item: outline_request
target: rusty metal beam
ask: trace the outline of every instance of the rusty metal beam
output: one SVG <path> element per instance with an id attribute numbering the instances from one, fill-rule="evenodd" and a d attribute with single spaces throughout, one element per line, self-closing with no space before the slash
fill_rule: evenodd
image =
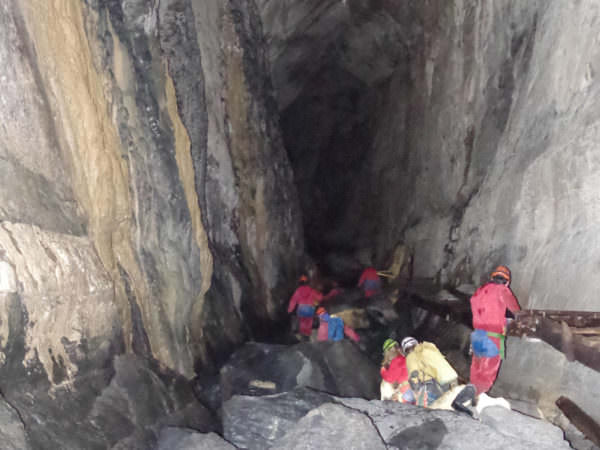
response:
<path id="1" fill-rule="evenodd" d="M 562 396 L 555 402 L 557 406 L 576 428 L 581 432 L 591 441 L 596 445 L 600 446 L 600 427 L 596 421 L 587 414 L 569 398 Z"/>
<path id="2" fill-rule="evenodd" d="M 510 324 L 507 334 L 517 336 L 528 336 L 540 338 L 552 346 L 566 355 L 567 359 L 571 361 L 576 360 L 589 367 L 600 372 L 600 348 L 592 341 L 585 338 L 584 336 L 573 333 L 573 330 L 564 322 L 559 322 L 545 317 L 517 314 L 517 319 Z"/>
<path id="3" fill-rule="evenodd" d="M 531 309 L 518 312 L 519 319 L 525 320 L 528 318 L 546 318 L 557 321 L 562 321 L 571 327 L 583 328 L 584 327 L 600 327 L 600 312 L 574 311 L 550 310 L 541 310 Z"/>
<path id="4" fill-rule="evenodd" d="M 528 336 L 540 338 L 564 354 L 570 362 L 576 360 L 596 371 L 600 371 L 600 346 L 597 340 L 586 338 L 584 334 L 600 334 L 600 312 L 548 310 L 534 310 L 521 310 L 515 314 L 515 320 L 508 326 L 507 334 L 515 336 Z M 399 302 L 422 308 L 443 317 L 449 316 L 452 320 L 472 327 L 472 318 L 468 294 L 460 292 L 448 287 L 443 287 L 458 298 L 458 301 L 437 301 L 436 294 L 443 288 L 431 280 L 414 279 L 410 285 L 394 286 L 399 292 Z"/>

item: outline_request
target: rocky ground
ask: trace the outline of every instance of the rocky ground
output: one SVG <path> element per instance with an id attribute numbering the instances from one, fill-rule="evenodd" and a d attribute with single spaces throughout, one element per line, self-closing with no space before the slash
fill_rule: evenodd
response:
<path id="1" fill-rule="evenodd" d="M 432 410 L 414 406 L 376 400 L 378 393 L 370 387 L 379 381 L 377 367 L 349 341 L 336 343 L 303 343 L 292 346 L 285 346 L 250 343 L 241 348 L 221 370 L 220 385 L 223 402 L 219 412 L 222 421 L 224 441 L 213 435 L 195 433 L 190 430 L 165 430 L 161 435 L 160 448 L 186 449 L 221 448 L 237 448 L 260 449 L 270 448 L 399 449 L 570 449 L 561 429 L 547 422 L 496 406 L 484 409 L 478 420 L 454 411 Z"/>

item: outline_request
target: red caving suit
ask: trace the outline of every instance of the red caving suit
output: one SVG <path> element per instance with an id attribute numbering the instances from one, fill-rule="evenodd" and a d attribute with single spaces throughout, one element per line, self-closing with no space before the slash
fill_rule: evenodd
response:
<path id="1" fill-rule="evenodd" d="M 296 307 L 298 304 L 298 309 L 297 313 L 299 322 L 299 332 L 306 336 L 310 336 L 312 331 L 314 309 L 314 305 L 323 299 L 323 295 L 319 292 L 308 285 L 301 285 L 295 291 L 290 300 L 288 308 L 288 313 L 291 313 Z M 312 313 L 310 312 L 312 307 Z"/>
<path id="2" fill-rule="evenodd" d="M 507 308 L 512 312 L 521 310 L 517 300 L 508 286 L 489 282 L 478 289 L 470 299 L 473 321 L 473 329 L 478 330 L 484 330 L 500 350 L 500 354 L 492 357 L 478 356 L 473 354 L 470 372 L 470 382 L 477 388 L 477 394 L 488 391 L 492 386 L 496 378 L 503 356 L 503 350 L 504 340 L 506 321 L 505 314 Z M 503 335 L 501 339 L 492 334 Z"/>
<path id="3" fill-rule="evenodd" d="M 369 298 L 370 297 L 380 292 L 381 288 L 381 281 L 377 272 L 373 267 L 367 267 L 362 273 L 358 283 L 358 287 L 362 287 L 364 291 L 365 297 Z"/>

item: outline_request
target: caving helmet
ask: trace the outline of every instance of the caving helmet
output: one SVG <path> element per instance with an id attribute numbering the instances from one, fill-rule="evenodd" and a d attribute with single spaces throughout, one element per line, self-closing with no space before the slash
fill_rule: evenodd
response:
<path id="1" fill-rule="evenodd" d="M 402 351 L 406 354 L 408 350 L 417 345 L 418 341 L 413 337 L 405 337 L 402 341 L 401 343 Z"/>
<path id="2" fill-rule="evenodd" d="M 319 316 L 326 313 L 326 311 L 324 307 L 320 307 L 316 310 L 316 314 Z"/>
<path id="3" fill-rule="evenodd" d="M 492 272 L 490 276 L 491 280 L 497 277 L 504 278 L 502 279 L 506 280 L 507 284 L 510 283 L 511 279 L 511 273 L 508 267 L 504 266 L 505 265 L 501 265 L 497 267 Z"/>
<path id="4" fill-rule="evenodd" d="M 384 353 L 390 349 L 395 346 L 398 346 L 398 342 L 393 339 L 389 338 L 384 342 L 383 347 L 383 351 Z"/>

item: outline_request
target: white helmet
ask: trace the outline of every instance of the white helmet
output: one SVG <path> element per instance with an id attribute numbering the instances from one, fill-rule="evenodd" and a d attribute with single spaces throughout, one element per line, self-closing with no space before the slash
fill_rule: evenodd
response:
<path id="1" fill-rule="evenodd" d="M 412 348 L 418 344 L 418 342 L 415 338 L 411 337 L 406 337 L 402 340 L 401 345 L 402 349 L 404 353 L 406 353 L 408 349 Z"/>

